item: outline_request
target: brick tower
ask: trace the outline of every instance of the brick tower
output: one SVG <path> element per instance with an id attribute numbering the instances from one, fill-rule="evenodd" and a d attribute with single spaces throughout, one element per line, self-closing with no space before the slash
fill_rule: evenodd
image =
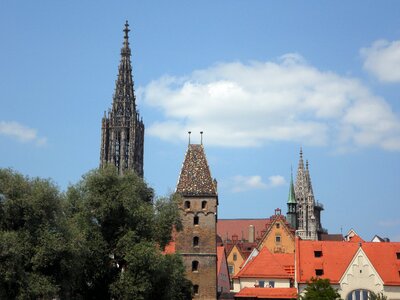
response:
<path id="1" fill-rule="evenodd" d="M 139 176 L 143 177 L 143 162 L 144 140 L 144 125 L 140 117 L 136 107 L 136 101 L 134 93 L 134 85 L 132 77 L 132 70 L 130 57 L 131 55 L 128 38 L 129 28 L 128 22 L 126 22 L 124 32 L 124 39 L 123 46 L 121 50 L 121 57 L 113 100 L 112 108 L 108 110 L 108 116 L 105 111 L 102 120 L 101 152 L 100 155 L 100 168 L 108 164 L 112 164 L 117 167 L 119 174 L 123 174 L 126 170 L 134 170 Z"/>
<path id="2" fill-rule="evenodd" d="M 195 144 L 189 144 L 180 174 L 176 191 L 182 196 L 182 202 L 180 207 L 183 226 L 183 230 L 177 234 L 176 241 L 176 251 L 181 254 L 186 268 L 187 278 L 192 281 L 194 288 L 194 299 L 217 299 L 217 262 L 216 239 L 216 229 L 218 198 L 216 188 L 216 182 L 212 180 L 210 171 L 204 151 L 203 145 Z"/>

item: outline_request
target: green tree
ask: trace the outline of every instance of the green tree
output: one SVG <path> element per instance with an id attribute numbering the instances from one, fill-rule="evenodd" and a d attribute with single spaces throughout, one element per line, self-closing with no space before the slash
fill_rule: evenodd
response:
<path id="1" fill-rule="evenodd" d="M 71 230 L 73 242 L 78 259 L 73 272 L 76 276 L 70 294 L 77 298 L 81 297 L 85 299 L 186 299 L 190 298 L 191 288 L 190 284 L 184 277 L 184 270 L 181 258 L 177 256 L 164 255 L 160 252 L 171 239 L 171 228 L 180 226 L 179 216 L 175 197 L 160 199 L 153 203 L 153 190 L 146 185 L 141 178 L 132 173 L 119 177 L 113 167 L 104 169 L 93 171 L 84 176 L 83 180 L 76 185 L 70 187 L 67 193 L 67 214 Z"/>
<path id="2" fill-rule="evenodd" d="M 9 169 L 0 169 L 0 299 L 36 299 L 41 298 L 45 299 L 55 297 L 60 292 L 60 283 L 64 277 L 65 266 L 68 265 L 68 250 L 65 235 L 64 217 L 62 211 L 62 198 L 56 186 L 49 180 L 44 180 L 36 178 L 31 179 Z"/>
<path id="3" fill-rule="evenodd" d="M 183 277 L 185 272 L 181 258 L 176 255 L 163 255 L 162 251 L 171 239 L 171 229 L 180 227 L 176 196 L 155 200 L 153 190 L 146 185 L 143 180 L 134 174 L 118 176 L 114 167 L 88 172 L 79 183 L 69 187 L 65 194 L 60 193 L 58 189 L 51 181 L 35 178 L 31 179 L 11 170 L 0 169 L 0 299 L 178 299 L 191 299 L 191 283 Z"/>
<path id="4" fill-rule="evenodd" d="M 304 290 L 304 295 L 300 295 L 298 299 L 305 300 L 322 300 L 324 299 L 329 300 L 340 299 L 340 296 L 336 289 L 335 289 L 331 287 L 329 279 L 313 278 L 311 278 L 311 280 L 307 282 L 307 286 Z"/>

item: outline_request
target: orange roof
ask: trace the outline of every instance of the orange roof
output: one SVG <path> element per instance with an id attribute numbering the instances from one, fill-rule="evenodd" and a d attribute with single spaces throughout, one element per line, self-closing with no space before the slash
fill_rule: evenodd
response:
<path id="1" fill-rule="evenodd" d="M 262 299 L 277 299 L 275 298 L 284 299 L 296 299 L 297 297 L 297 289 L 295 288 L 253 288 L 245 287 L 247 288 L 243 288 L 240 292 L 235 295 L 235 299 L 237 297 L 255 298 Z"/>
<path id="2" fill-rule="evenodd" d="M 217 268 L 217 274 L 219 274 L 222 263 L 225 258 L 226 261 L 225 251 L 224 253 L 225 249 L 223 246 L 217 246 L 217 263 L 218 261 Z"/>
<path id="3" fill-rule="evenodd" d="M 176 245 L 176 242 L 172 241 L 168 244 L 167 244 L 163 252 L 161 253 L 166 254 L 173 254 L 177 251 L 175 249 Z"/>
<path id="4" fill-rule="evenodd" d="M 267 229 L 270 220 L 266 218 L 264 219 L 218 219 L 217 226 L 217 232 L 220 237 L 224 240 L 228 239 L 231 240 L 233 235 L 237 235 L 238 239 L 241 240 L 243 239 L 247 241 L 249 240 L 249 226 L 254 225 L 255 239 L 262 237 L 262 231 Z"/>
<path id="5" fill-rule="evenodd" d="M 271 278 L 293 278 L 294 262 L 294 254 L 272 254 L 265 246 L 259 254 L 248 263 L 244 267 L 234 278 L 262 277 Z"/>
<path id="6" fill-rule="evenodd" d="M 366 242 L 362 244 L 362 248 L 365 253 L 384 282 L 385 285 L 400 285 L 400 259 L 397 258 L 397 254 L 398 252 L 400 257 L 400 242 L 388 242 L 382 243 Z"/>
<path id="7" fill-rule="evenodd" d="M 364 241 L 360 236 L 356 235 L 349 237 L 349 240 L 347 241 L 357 243 L 361 242 L 365 242 Z"/>
<path id="8" fill-rule="evenodd" d="M 358 248 L 358 243 L 352 243 L 341 241 L 311 241 L 296 239 L 296 260 L 298 265 L 297 272 L 297 281 L 303 283 L 316 276 L 316 269 L 323 269 L 323 275 L 318 277 L 327 278 L 333 283 L 338 283 L 354 256 Z M 315 257 L 314 251 L 322 251 L 322 257 Z"/>

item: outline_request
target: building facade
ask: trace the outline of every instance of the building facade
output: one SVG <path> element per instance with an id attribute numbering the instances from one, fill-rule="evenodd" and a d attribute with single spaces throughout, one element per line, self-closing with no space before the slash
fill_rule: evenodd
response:
<path id="1" fill-rule="evenodd" d="M 135 171 L 137 175 L 143 177 L 144 130 L 144 124 L 137 109 L 134 91 L 134 84 L 132 76 L 131 58 L 131 50 L 129 44 L 129 27 L 128 22 L 125 23 L 123 46 L 121 50 L 121 57 L 113 100 L 112 106 L 107 113 L 105 111 L 102 120 L 101 147 L 100 152 L 100 167 L 104 167 L 109 164 L 114 165 L 117 169 L 119 174 L 123 174 L 127 171 Z"/>

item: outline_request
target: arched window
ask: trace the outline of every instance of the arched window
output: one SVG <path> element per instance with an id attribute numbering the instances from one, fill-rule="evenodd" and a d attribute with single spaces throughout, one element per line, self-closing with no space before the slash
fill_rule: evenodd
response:
<path id="1" fill-rule="evenodd" d="M 185 201 L 184 206 L 185 209 L 189 209 L 190 207 L 190 201 Z"/>
<path id="2" fill-rule="evenodd" d="M 198 225 L 199 223 L 199 218 L 196 214 L 196 216 L 194 216 L 194 220 L 193 223 L 194 225 Z"/>
<path id="3" fill-rule="evenodd" d="M 202 201 L 202 205 L 201 203 L 202 207 L 202 209 L 206 209 L 207 205 L 207 201 Z"/>
<path id="4" fill-rule="evenodd" d="M 197 261 L 192 261 L 192 272 L 197 272 L 199 267 L 199 262 Z"/>
<path id="5" fill-rule="evenodd" d="M 362 300 L 360 299 L 366 300 L 370 299 L 371 293 L 370 291 L 361 289 L 357 289 L 359 290 L 354 290 L 349 293 L 346 298 L 346 300 Z"/>
<path id="6" fill-rule="evenodd" d="M 199 285 L 193 285 L 193 292 L 196 296 L 199 292 Z"/>
<path id="7" fill-rule="evenodd" d="M 193 245 L 194 247 L 198 247 L 199 245 L 199 237 L 195 236 L 193 239 Z"/>

